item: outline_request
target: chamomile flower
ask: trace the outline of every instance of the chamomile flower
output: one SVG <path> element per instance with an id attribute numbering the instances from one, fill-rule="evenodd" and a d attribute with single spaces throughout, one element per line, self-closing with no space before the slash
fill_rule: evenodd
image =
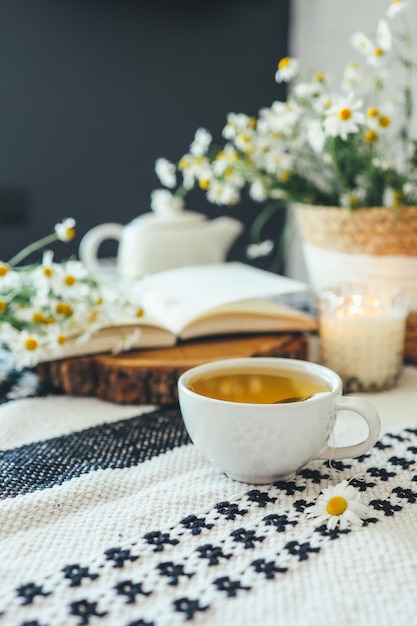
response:
<path id="1" fill-rule="evenodd" d="M 387 16 L 388 18 L 392 18 L 394 17 L 407 8 L 408 4 L 408 0 L 391 0 L 390 6 L 389 7 L 387 11 Z"/>
<path id="2" fill-rule="evenodd" d="M 18 370 L 28 367 L 32 367 L 37 364 L 45 350 L 45 346 L 42 337 L 38 334 L 25 329 L 10 333 L 8 340 L 12 348 L 14 355 L 16 366 Z"/>
<path id="3" fill-rule="evenodd" d="M 326 139 L 326 135 L 323 128 L 322 123 L 318 120 L 314 120 L 309 123 L 307 130 L 308 141 L 310 145 L 316 153 L 321 153 L 324 147 Z"/>
<path id="4" fill-rule="evenodd" d="M 353 208 L 359 207 L 363 202 L 366 196 L 365 190 L 362 188 L 358 188 L 342 194 L 340 198 L 340 204 L 342 207 Z"/>
<path id="5" fill-rule="evenodd" d="M 64 242 L 68 242 L 72 240 L 75 236 L 75 227 L 76 221 L 72 218 L 65 218 L 62 222 L 55 225 L 55 232 L 59 240 Z"/>
<path id="6" fill-rule="evenodd" d="M 247 258 L 251 259 L 255 259 L 267 256 L 271 254 L 274 248 L 274 242 L 269 239 L 261 242 L 249 244 L 246 249 L 246 254 Z"/>
<path id="7" fill-rule="evenodd" d="M 183 199 L 173 194 L 169 191 L 164 189 L 160 189 L 152 192 L 151 197 L 151 209 L 157 214 L 163 216 L 167 216 L 179 213 L 184 209 L 184 203 Z"/>
<path id="8" fill-rule="evenodd" d="M 226 205 L 227 206 L 235 205 L 239 201 L 240 197 L 239 191 L 234 186 L 224 182 L 218 181 L 214 181 L 210 187 L 207 192 L 207 197 L 210 202 L 217 205 L 222 206 Z"/>
<path id="9" fill-rule="evenodd" d="M 329 531 L 339 526 L 342 531 L 351 525 L 357 527 L 362 525 L 365 518 L 369 516 L 369 507 L 360 501 L 360 494 L 347 480 L 343 480 L 342 482 L 336 485 L 327 487 L 322 491 L 314 505 L 306 511 L 308 517 L 316 518 L 315 523 L 319 525 L 325 522 Z"/>
<path id="10" fill-rule="evenodd" d="M 163 185 L 169 188 L 174 188 L 177 183 L 176 173 L 176 169 L 175 165 L 168 160 L 164 158 L 158 158 L 155 163 L 155 171 L 162 185 Z"/>
<path id="11" fill-rule="evenodd" d="M 246 131 L 256 125 L 256 120 L 245 114 L 241 113 L 237 114 L 233 113 L 227 114 L 227 122 L 222 131 L 222 134 L 225 139 L 230 140 L 234 139 L 238 134 Z"/>
<path id="12" fill-rule="evenodd" d="M 207 130 L 203 128 L 199 128 L 196 132 L 193 141 L 190 146 L 190 153 L 195 156 L 202 156 L 206 154 L 212 140 L 212 136 Z"/>
<path id="13" fill-rule="evenodd" d="M 289 82 L 297 76 L 299 69 L 299 63 L 297 59 L 289 57 L 284 57 L 279 61 L 276 73 L 275 74 L 275 79 L 277 83 L 284 82 Z"/>
<path id="14" fill-rule="evenodd" d="M 354 102 L 351 94 L 346 98 L 339 98 L 326 112 L 324 123 L 324 129 L 327 135 L 335 137 L 339 136 L 345 141 L 349 134 L 355 133 L 359 130 L 359 126 L 365 122 L 365 114 L 360 110 L 363 105 L 361 100 Z"/>

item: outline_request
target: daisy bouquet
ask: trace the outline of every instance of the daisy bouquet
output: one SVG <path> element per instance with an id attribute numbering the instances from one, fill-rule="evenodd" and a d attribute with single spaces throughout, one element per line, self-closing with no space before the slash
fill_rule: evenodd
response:
<path id="1" fill-rule="evenodd" d="M 0 346 L 11 352 L 17 369 L 34 366 L 44 358 L 54 359 L 59 357 L 65 343 L 70 340 L 85 342 L 103 325 L 114 324 L 121 311 L 133 317 L 142 313 L 140 306 L 127 301 L 117 292 L 104 293 L 103 287 L 89 275 L 83 263 L 75 259 L 69 259 L 59 263 L 53 261 L 53 251 L 44 250 L 41 263 L 21 266 L 21 262 L 30 254 L 56 241 L 70 242 L 75 234 L 75 219 L 69 218 L 56 225 L 53 233 L 27 246 L 7 262 L 0 261 Z M 138 337 L 133 333 L 126 337 L 122 334 L 113 351 L 128 349 Z"/>
<path id="2" fill-rule="evenodd" d="M 354 208 L 359 207 L 417 205 L 417 141 L 411 131 L 413 108 L 411 82 L 415 66 L 412 60 L 411 37 L 407 29 L 407 10 L 411 0 L 392 0 L 373 34 L 357 32 L 352 35 L 353 57 L 346 66 L 338 89 L 334 92 L 325 72 L 319 70 L 310 76 L 303 76 L 297 59 L 289 57 L 279 60 L 275 76 L 275 81 L 288 83 L 287 101 L 274 101 L 270 107 L 261 109 L 256 117 L 241 113 L 229 113 L 222 133 L 224 141 L 216 146 L 209 131 L 203 127 L 198 129 L 187 153 L 174 162 L 162 157 L 156 161 L 156 173 L 164 188 L 152 191 L 151 202 L 153 210 L 160 214 L 181 211 L 184 207 L 184 198 L 191 189 L 200 187 L 210 204 L 231 206 L 237 204 L 245 192 L 255 201 L 264 204 L 263 211 L 269 212 L 269 207 L 282 201 Z M 402 85 L 393 93 L 392 85 L 400 80 Z"/>

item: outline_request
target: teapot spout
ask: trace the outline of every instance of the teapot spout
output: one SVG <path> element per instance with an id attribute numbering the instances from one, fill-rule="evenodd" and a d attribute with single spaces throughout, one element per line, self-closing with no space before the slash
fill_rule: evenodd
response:
<path id="1" fill-rule="evenodd" d="M 215 233 L 215 243 L 218 256 L 218 261 L 220 262 L 224 261 L 231 247 L 241 233 L 244 229 L 244 225 L 237 219 L 226 216 L 222 216 L 211 221 L 211 225 Z"/>

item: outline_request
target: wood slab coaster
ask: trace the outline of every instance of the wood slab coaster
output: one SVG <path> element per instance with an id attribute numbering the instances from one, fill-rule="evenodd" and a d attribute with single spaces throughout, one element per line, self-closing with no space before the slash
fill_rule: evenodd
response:
<path id="1" fill-rule="evenodd" d="M 414 311 L 408 314 L 406 325 L 405 344 L 404 355 L 404 359 L 405 363 L 417 364 L 417 312 Z"/>
<path id="2" fill-rule="evenodd" d="M 116 355 L 108 354 L 92 355 L 53 361 L 39 364 L 36 368 L 40 381 L 70 394 L 85 396 L 95 396 L 104 400 L 122 404 L 147 404 L 168 405 L 177 403 L 177 379 L 182 372 L 196 365 L 209 361 L 238 357 L 274 356 L 305 359 L 307 355 L 307 337 L 302 333 L 279 333 L 221 337 L 214 337 L 184 342 L 170 348 L 137 350 Z"/>

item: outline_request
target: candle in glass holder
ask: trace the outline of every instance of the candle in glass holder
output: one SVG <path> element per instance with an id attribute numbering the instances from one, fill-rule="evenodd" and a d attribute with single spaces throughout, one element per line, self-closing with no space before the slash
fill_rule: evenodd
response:
<path id="1" fill-rule="evenodd" d="M 402 294 L 390 287 L 382 285 L 363 285 L 345 284 L 325 291 L 320 295 L 319 308 L 319 323 L 321 358 L 322 363 L 336 371 L 342 378 L 345 391 L 359 391 L 388 389 L 396 384 L 402 369 L 407 309 L 406 301 Z"/>

